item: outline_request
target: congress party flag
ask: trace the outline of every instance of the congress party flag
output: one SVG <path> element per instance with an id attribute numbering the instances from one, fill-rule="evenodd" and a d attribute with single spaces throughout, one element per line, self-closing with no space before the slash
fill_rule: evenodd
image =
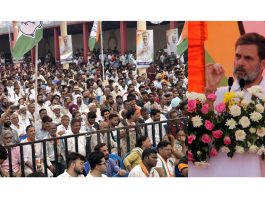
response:
<path id="1" fill-rule="evenodd" d="M 90 34 L 89 41 L 89 47 L 90 51 L 93 51 L 95 44 L 98 40 L 99 36 L 100 26 L 100 22 L 98 21 L 94 21 L 92 29 Z"/>
<path id="2" fill-rule="evenodd" d="M 187 37 L 188 31 L 188 25 L 186 21 L 183 28 L 183 29 L 177 44 L 177 53 L 180 57 L 188 48 L 188 41 Z"/>
<path id="3" fill-rule="evenodd" d="M 19 22 L 18 24 L 18 28 L 13 30 L 15 31 L 19 31 L 17 32 L 17 36 L 18 37 L 14 38 L 15 42 L 13 46 L 13 58 L 15 58 L 17 60 L 23 58 L 24 54 L 25 54 L 29 51 L 42 39 L 43 35 L 43 23 L 40 21 L 25 21 L 23 22 Z"/>

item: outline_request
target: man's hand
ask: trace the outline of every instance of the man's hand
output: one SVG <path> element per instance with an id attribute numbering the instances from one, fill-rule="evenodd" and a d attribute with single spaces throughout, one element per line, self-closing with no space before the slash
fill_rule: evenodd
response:
<path id="1" fill-rule="evenodd" d="M 125 176 L 126 172 L 127 174 L 126 170 L 120 169 L 118 173 L 120 176 Z"/>
<path id="2" fill-rule="evenodd" d="M 219 64 L 215 64 L 211 63 L 206 65 L 206 87 L 211 90 L 216 90 L 218 86 L 218 85 L 223 77 L 224 76 L 224 72 L 223 67 Z"/>

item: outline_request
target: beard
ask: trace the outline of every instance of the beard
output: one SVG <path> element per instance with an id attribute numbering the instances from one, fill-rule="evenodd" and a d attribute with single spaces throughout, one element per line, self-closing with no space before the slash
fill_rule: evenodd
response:
<path id="1" fill-rule="evenodd" d="M 83 174 L 83 170 L 80 170 L 76 168 L 74 168 L 74 170 L 77 174 L 81 175 L 79 174 Z"/>
<path id="2" fill-rule="evenodd" d="M 22 120 L 24 120 L 28 117 L 27 116 L 26 114 L 20 114 Z"/>
<path id="3" fill-rule="evenodd" d="M 8 121 L 4 123 L 4 127 L 6 128 L 10 128 L 11 124 L 11 123 L 12 122 Z"/>
<path id="4" fill-rule="evenodd" d="M 239 66 L 236 68 L 235 68 L 233 73 L 239 82 L 241 80 L 239 79 L 244 79 L 246 84 L 250 84 L 254 82 L 257 78 L 260 73 L 262 73 L 262 68 L 260 64 L 259 63 L 256 67 L 255 71 L 251 72 L 252 73 L 247 73 L 245 69 L 243 67 Z M 237 72 L 242 72 L 246 75 L 242 76 L 238 75 Z"/>

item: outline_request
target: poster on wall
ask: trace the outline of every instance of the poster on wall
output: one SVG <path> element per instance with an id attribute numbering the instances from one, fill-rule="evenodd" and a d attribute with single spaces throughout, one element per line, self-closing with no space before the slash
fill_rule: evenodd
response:
<path id="1" fill-rule="evenodd" d="M 71 35 L 66 35 L 68 36 L 59 36 L 59 40 L 60 54 L 60 58 L 61 64 L 70 63 L 73 61 L 73 52 L 72 43 L 72 39 Z"/>
<path id="2" fill-rule="evenodd" d="M 137 55 L 136 54 L 137 60 L 137 68 L 145 68 L 150 66 L 148 65 L 152 62 L 153 62 L 154 53 L 153 40 L 153 30 L 137 30 L 136 35 L 136 45 L 137 51 L 136 49 Z"/>
<path id="3" fill-rule="evenodd" d="M 173 53 L 176 55 L 177 50 L 178 36 L 178 30 L 177 28 L 175 29 L 171 29 L 166 31 L 167 45 L 167 52 L 169 56 L 172 52 Z"/>

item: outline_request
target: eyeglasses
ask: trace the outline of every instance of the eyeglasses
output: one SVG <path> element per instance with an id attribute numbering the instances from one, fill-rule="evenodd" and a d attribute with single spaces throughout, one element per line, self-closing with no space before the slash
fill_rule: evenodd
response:
<path id="1" fill-rule="evenodd" d="M 8 137 L 4 137 L 4 139 L 8 140 L 6 139 L 12 139 L 14 137 L 12 136 Z"/>

